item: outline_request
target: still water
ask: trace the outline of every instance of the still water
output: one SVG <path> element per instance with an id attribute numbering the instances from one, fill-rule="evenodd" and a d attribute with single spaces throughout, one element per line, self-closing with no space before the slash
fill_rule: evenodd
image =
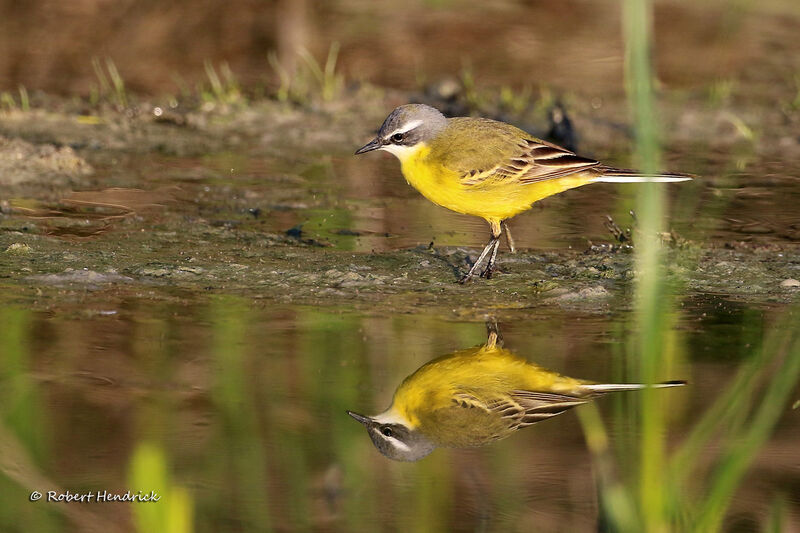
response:
<path id="1" fill-rule="evenodd" d="M 576 409 L 523 429 L 508 438 L 478 449 L 438 449 L 417 463 L 396 463 L 381 455 L 346 410 L 375 414 L 387 408 L 400 381 L 431 359 L 486 342 L 486 324 L 476 320 L 459 321 L 421 312 L 399 314 L 265 304 L 230 296 L 200 296 L 172 291 L 155 301 L 132 290 L 88 291 L 81 304 L 53 313 L 5 305 L 0 313 L 0 355 L 2 362 L 0 521 L 3 531 L 155 531 L 167 524 L 192 524 L 197 531 L 593 531 L 602 523 L 597 465 L 587 446 Z M 689 386 L 653 392 L 664 411 L 667 431 L 662 436 L 669 451 L 679 448 L 703 416 L 733 385 L 742 367 L 768 383 L 779 361 L 771 360 L 752 366 L 766 331 L 779 327 L 783 309 L 751 309 L 710 294 L 686 298 L 672 312 L 676 325 L 668 335 L 666 374 L 658 378 L 688 380 Z M 624 348 L 631 329 L 631 313 L 589 314 L 549 309 L 528 311 L 498 325 L 506 349 L 528 361 L 568 376 L 603 382 L 633 381 L 636 365 Z M 797 412 L 781 407 L 782 416 L 735 494 L 728 526 L 749 529 L 766 524 L 770 508 L 780 499 L 787 524 L 797 524 L 798 438 Z M 616 477 L 627 479 L 640 434 L 636 416 L 641 393 L 624 391 L 595 401 L 606 427 Z M 59 504 L 46 502 L 48 491 L 123 494 L 128 490 L 156 491 L 162 503 Z M 693 474 L 698 495 L 724 441 L 704 443 Z M 749 423 L 746 411 L 730 420 L 733 426 Z M 42 501 L 26 504 L 33 490 L 45 493 Z M 750 398 L 756 410 L 761 404 L 761 393 Z"/>
<path id="2" fill-rule="evenodd" d="M 252 531 L 395 532 L 527 532 L 642 531 L 647 523 L 652 531 L 800 531 L 799 333 L 794 288 L 800 276 L 798 204 L 798 46 L 795 2 L 765 2 L 659 3 L 656 24 L 659 97 L 664 123 L 664 169 L 698 175 L 694 182 L 666 187 L 670 270 L 662 333 L 664 358 L 655 380 L 686 380 L 686 387 L 609 394 L 477 448 L 438 448 L 416 462 L 394 462 L 380 453 L 350 411 L 374 416 L 388 408 L 401 382 L 429 361 L 487 343 L 487 327 L 498 329 L 505 350 L 528 363 L 566 376 L 608 384 L 640 381 L 645 357 L 638 349 L 631 254 L 611 252 L 606 213 L 624 230 L 635 225 L 635 186 L 594 185 L 549 198 L 510 222 L 522 260 L 501 251 L 498 279 L 460 288 L 456 272 L 488 237 L 485 222 L 438 209 L 406 185 L 392 157 L 352 157 L 387 113 L 409 95 L 345 93 L 352 100 L 311 112 L 254 99 L 236 112 L 179 115 L 179 123 L 155 122 L 143 102 L 135 119 L 77 104 L 79 116 L 41 110 L 3 115 L 2 136 L 73 149 L 95 171 L 59 181 L 57 172 L 3 190 L 0 209 L 0 532 L 238 532 Z M 627 107 L 622 99 L 623 55 L 617 7 L 598 2 L 357 2 L 318 3 L 321 15 L 307 20 L 315 58 L 341 40 L 341 69 L 348 87 L 359 80 L 419 90 L 443 77 L 501 85 L 506 92 L 534 88 L 523 100 L 563 95 L 580 140 L 579 153 L 622 167 L 631 166 Z M 153 3 L 57 12 L 48 4 L 5 11 L 0 70 L 30 88 L 86 93 L 97 84 L 90 57 L 112 55 L 130 88 L 174 92 L 174 77 L 205 84 L 201 62 L 225 60 L 227 44 L 244 51 L 231 65 L 245 86 L 265 75 L 264 39 L 275 2 L 200 10 L 197 20 Z M 109 32 L 84 30 L 118 19 L 148 31 L 118 32 L 109 46 L 96 43 Z M 537 136 L 545 131 L 544 107 L 532 113 Z"/>
<path id="3" fill-rule="evenodd" d="M 591 243 L 613 244 L 604 223 L 607 213 L 623 228 L 634 226 L 635 187 L 588 186 L 546 200 L 510 223 L 521 253 L 501 253 L 498 279 L 463 287 L 454 283 L 469 249 L 486 243 L 485 223 L 432 206 L 403 182 L 395 160 L 377 157 L 354 160 L 351 146 L 339 139 L 329 148 L 274 146 L 274 137 L 258 135 L 234 149 L 193 156 L 169 155 L 135 145 L 124 150 L 81 148 L 96 172 L 75 185 L 20 187 L 0 222 L 0 530 L 57 532 L 376 531 L 552 531 L 639 530 L 638 508 L 654 510 L 677 530 L 714 531 L 792 530 L 800 524 L 797 397 L 800 356 L 796 312 L 788 305 L 797 289 L 782 283 L 798 277 L 797 179 L 766 156 L 736 151 L 747 160 L 736 166 L 730 154 L 699 155 L 702 151 L 666 151 L 665 168 L 693 173 L 699 180 L 665 188 L 669 201 L 669 295 L 661 330 L 665 356 L 655 381 L 685 380 L 683 388 L 613 393 L 524 428 L 485 446 L 462 449 L 439 447 L 417 462 L 395 462 L 382 455 L 349 411 L 373 416 L 386 410 L 402 381 L 432 359 L 482 345 L 495 321 L 505 349 L 520 359 L 565 376 L 603 383 L 640 381 L 645 358 L 632 340 L 640 332 L 633 308 L 634 274 L 629 253 L 589 249 Z M 626 146 L 595 146 L 611 164 L 627 165 Z M 160 501 L 117 502 L 109 498 L 154 498 Z"/>

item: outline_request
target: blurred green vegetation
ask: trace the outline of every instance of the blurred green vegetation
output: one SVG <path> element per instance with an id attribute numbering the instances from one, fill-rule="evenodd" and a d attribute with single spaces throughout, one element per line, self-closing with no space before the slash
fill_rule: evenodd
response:
<path id="1" fill-rule="evenodd" d="M 223 62 L 219 68 L 221 75 L 217 73 L 217 70 L 209 60 L 204 61 L 204 67 L 208 82 L 208 86 L 201 85 L 197 88 L 202 101 L 222 105 L 246 104 L 246 102 L 240 88 L 240 85 L 227 62 Z"/>
<path id="2" fill-rule="evenodd" d="M 667 423 L 674 406 L 666 403 L 658 391 L 651 389 L 644 390 L 635 410 L 619 409 L 615 412 L 615 424 L 622 424 L 638 411 L 639 438 L 610 444 L 603 422 L 594 407 L 583 410 L 581 419 L 589 448 L 593 452 L 603 515 L 602 522 L 607 530 L 626 532 L 699 531 L 708 532 L 721 530 L 733 496 L 741 486 L 748 468 L 790 403 L 790 396 L 800 378 L 800 335 L 795 311 L 789 309 L 762 343 L 754 339 L 736 376 L 722 393 L 712 400 L 677 448 L 668 453 L 670 442 Z M 630 326 L 634 338 L 626 358 L 633 374 L 645 383 L 653 383 L 674 373 L 683 340 L 675 335 L 678 315 L 674 313 L 676 295 L 668 290 L 663 273 L 661 243 L 658 236 L 662 233 L 665 200 L 660 187 L 650 184 L 640 189 L 636 212 L 640 214 L 636 249 L 637 278 L 635 322 Z M 661 167 L 653 99 L 652 42 L 652 3 L 648 0 L 627 0 L 623 5 L 628 92 L 635 121 L 637 153 L 641 168 L 652 173 Z M 776 494 L 774 510 L 765 531 L 781 530 L 780 498 Z M 712 446 L 720 447 L 710 464 L 705 452 Z M 744 321 L 744 328 L 752 328 L 752 321 Z"/>
<path id="3" fill-rule="evenodd" d="M 165 453 L 161 447 L 149 442 L 141 442 L 134 451 L 129 468 L 129 490 L 136 495 L 140 493 L 146 497 L 151 497 L 153 492 L 158 496 L 159 500 L 132 505 L 136 530 L 140 533 L 162 531 L 172 533 L 189 533 L 194 531 L 193 520 L 192 498 L 186 488 L 171 484 Z"/>
<path id="4" fill-rule="evenodd" d="M 27 89 L 22 85 L 18 86 L 19 105 L 13 93 L 9 91 L 0 91 L 0 111 L 13 111 L 18 109 L 24 112 L 30 111 L 30 100 Z"/>
<path id="5" fill-rule="evenodd" d="M 323 66 L 305 47 L 297 51 L 303 62 L 296 66 L 294 71 L 290 71 L 279 62 L 277 54 L 272 51 L 268 56 L 269 63 L 279 81 L 279 85 L 275 96 L 280 101 L 307 105 L 315 100 L 320 99 L 324 102 L 329 102 L 339 96 L 344 85 L 344 79 L 342 73 L 337 73 L 336 68 L 340 47 L 338 42 L 334 41 L 330 45 L 326 59 Z"/>
<path id="6" fill-rule="evenodd" d="M 723 390 L 712 398 L 676 447 L 663 419 L 674 410 L 674 404 L 652 403 L 649 411 L 641 410 L 640 417 L 647 418 L 658 412 L 660 425 L 656 431 L 653 424 L 642 424 L 639 461 L 630 462 L 634 449 L 623 439 L 611 445 L 602 420 L 593 406 L 580 412 L 588 445 L 594 456 L 600 501 L 603 505 L 604 520 L 612 531 L 721 531 L 734 496 L 746 479 L 747 470 L 774 430 L 780 418 L 789 410 L 800 376 L 800 332 L 797 327 L 796 309 L 788 312 L 772 327 L 766 339 L 750 348 L 750 354 Z M 779 531 L 784 514 L 781 494 L 772 495 L 774 506 L 764 531 Z M 630 411 L 622 410 L 615 413 L 613 424 L 624 424 L 630 417 Z M 642 358 L 652 357 L 652 352 L 642 352 Z M 636 485 L 647 489 L 636 491 Z"/>
<path id="7" fill-rule="evenodd" d="M 36 466 L 48 463 L 53 452 L 50 442 L 49 422 L 41 393 L 31 376 L 33 365 L 29 343 L 31 314 L 27 310 L 12 306 L 4 306 L 0 311 L 0 448 L 2 455 L 0 459 L 0 495 L 0 529 L 11 532 L 20 531 L 59 531 L 61 523 L 52 511 L 27 504 L 29 494 L 33 489 L 42 491 L 44 487 L 35 486 L 43 478 L 37 475 Z"/>
<path id="8" fill-rule="evenodd" d="M 417 464 L 390 463 L 375 451 L 361 427 L 344 414 L 345 408 L 376 412 L 386 407 L 398 382 L 430 358 L 485 341 L 483 325 L 459 318 L 476 310 L 455 309 L 447 318 L 431 316 L 420 303 L 414 314 L 360 307 L 303 308 L 240 295 L 206 297 L 173 286 L 136 288 L 114 318 L 99 315 L 84 301 L 93 301 L 90 289 L 79 303 L 60 301 L 43 313 L 4 303 L 0 318 L 0 531 L 81 531 L 86 519 L 76 507 L 29 503 L 29 491 L 53 485 L 76 490 L 112 489 L 111 485 L 162 494 L 160 503 L 132 505 L 124 513 L 90 506 L 89 522 L 104 517 L 130 531 L 447 531 L 583 530 L 595 525 L 606 531 L 720 531 L 750 474 L 769 487 L 760 502 L 743 502 L 742 509 L 760 518 L 764 531 L 781 531 L 799 512 L 788 491 L 770 472 L 749 470 L 788 410 L 800 373 L 800 348 L 795 310 L 740 307 L 716 295 L 684 294 L 680 281 L 664 285 L 662 245 L 667 210 L 662 186 L 626 187 L 613 213 L 623 227 L 637 215 L 635 314 L 625 312 L 630 295 L 623 286 L 602 315 L 547 307 L 518 310 L 519 322 L 503 326 L 517 352 L 541 364 L 587 379 L 641 380 L 690 379 L 686 390 L 622 395 L 577 409 L 590 454 L 584 453 L 579 428 L 569 414 L 481 450 L 440 450 Z M 181 104 L 220 109 L 243 107 L 262 96 L 287 104 L 315 108 L 344 96 L 354 74 L 344 66 L 345 45 L 331 39 L 316 54 L 302 47 L 293 69 L 280 62 L 277 52 L 258 64 L 262 75 L 270 65 L 275 78 L 254 89 L 228 62 L 201 58 L 205 79 L 182 87 Z M 731 179 L 758 155 L 760 128 L 730 109 L 745 88 L 736 77 L 719 76 L 702 88 L 702 106 L 720 110 L 742 139 L 713 176 L 723 184 L 701 202 L 702 184 L 685 184 L 675 193 L 680 233 L 703 239 L 719 224 L 731 202 Z M 345 204 L 346 186 L 360 190 L 375 177 L 355 174 L 329 153 L 298 169 L 294 147 L 289 166 L 253 170 L 248 186 L 279 170 L 308 182 L 308 196 L 325 201 L 299 213 L 307 229 L 345 249 L 371 249 L 336 230 L 356 228 L 363 205 L 388 204 L 395 190 Z M 654 101 L 650 3 L 625 0 L 626 73 L 636 132 L 636 164 L 651 172 L 662 169 Z M 557 92 L 538 77 L 496 81 L 465 61 L 452 67 L 468 112 L 504 113 L 543 120 L 554 103 L 575 88 Z M 135 103 L 136 75 L 125 78 L 111 58 L 94 58 L 90 104 L 127 112 Z M 461 227 L 461 220 L 416 198 L 399 206 L 393 218 L 418 226 L 412 237 L 436 235 L 437 245 L 464 245 L 463 229 L 436 234 L 432 228 Z M 0 111 L 30 111 L 29 92 L 23 87 L 0 93 Z M 243 169 L 253 154 L 225 153 L 207 156 L 200 166 Z M 786 114 L 800 110 L 800 75 L 793 71 L 790 90 L 780 103 Z M 543 220 L 574 223 L 579 211 L 563 199 Z M 681 152 L 690 169 L 711 167 L 705 147 Z M 746 22 L 746 3 L 740 2 L 725 31 Z M 603 62 L 574 58 L 564 63 L 571 73 Z M 227 187 L 231 176 L 217 173 L 201 186 Z M 423 1 L 436 8 L 463 7 L 463 2 Z M 150 291 L 162 291 L 169 304 L 154 305 Z M 392 217 L 374 218 L 379 232 Z M 691 249 L 677 258 L 692 266 Z M 256 217 L 241 209 L 236 215 L 248 221 Z M 778 462 L 782 449 L 764 460 Z M 549 282 L 520 288 L 533 291 Z"/>
<path id="9" fill-rule="evenodd" d="M 89 98 L 89 102 L 95 106 L 104 100 L 114 104 L 118 110 L 123 110 L 127 108 L 129 104 L 129 98 L 124 81 L 113 60 L 107 57 L 102 63 L 98 57 L 93 57 L 91 61 L 94 72 L 97 79 L 97 84 L 90 93 Z"/>
<path id="10" fill-rule="evenodd" d="M 242 297 L 214 297 L 186 312 L 173 305 L 129 307 L 135 318 L 129 325 L 106 318 L 72 318 L 60 324 L 55 342 L 43 338 L 31 344 L 31 332 L 46 322 L 26 311 L 9 307 L 1 313 L 0 350 L 2 369 L 3 449 L 9 451 L 10 438 L 24 454 L 7 452 L 0 464 L 5 497 L 0 500 L 0 517 L 7 531 L 74 531 L 82 524 L 74 506 L 27 502 L 29 491 L 53 484 L 75 491 L 115 489 L 155 491 L 162 497 L 159 503 L 130 505 L 132 531 L 300 530 L 370 531 L 379 526 L 416 531 L 476 528 L 488 531 L 523 530 L 537 517 L 569 524 L 555 530 L 586 526 L 593 499 L 588 468 L 596 474 L 601 523 L 616 531 L 673 530 L 718 531 L 752 461 L 788 407 L 800 373 L 800 345 L 793 319 L 765 321 L 762 313 L 742 312 L 703 324 L 714 333 L 680 331 L 683 314 L 668 309 L 662 325 L 663 357 L 655 379 L 708 377 L 718 370 L 692 372 L 686 346 L 709 346 L 729 351 L 730 330 L 738 323 L 740 356 L 709 360 L 719 367 L 739 365 L 726 383 L 711 387 L 696 382 L 681 391 L 656 392 L 646 412 L 641 394 L 630 393 L 577 409 L 592 457 L 591 465 L 575 442 L 580 429 L 568 416 L 536 426 L 500 443 L 477 450 L 440 450 L 416 464 L 392 463 L 376 452 L 361 427 L 344 414 L 345 408 L 376 412 L 385 408 L 400 380 L 421 364 L 443 353 L 483 342 L 484 325 L 421 315 L 372 316 L 348 311 L 287 307 L 263 308 Z M 576 338 L 575 317 L 562 311 L 534 322 L 509 323 L 503 330 L 517 352 L 534 356 L 536 362 L 580 377 L 634 379 L 641 371 L 624 352 L 638 326 L 624 317 L 608 327 L 605 320 L 582 321 Z M 49 419 L 90 415 L 94 423 L 78 426 L 94 435 L 99 450 L 118 439 L 104 430 L 118 403 L 134 398 L 122 443 L 126 452 L 110 463 L 81 455 L 76 464 L 53 465 L 60 447 L 91 443 L 86 436 L 50 429 Z M 125 332 L 118 340 L 136 365 L 114 377 L 75 382 L 73 376 L 91 360 L 77 348 L 88 333 L 108 343 L 107 327 Z M 777 491 L 763 523 L 766 531 L 777 531 L 792 509 Z M 66 350 L 75 350 L 73 357 L 52 365 L 48 379 L 37 378 L 35 368 Z M 643 462 L 654 461 L 645 445 L 658 449 L 657 462 L 642 478 Z M 656 433 L 642 421 L 660 410 Z M 80 404 L 96 394 L 106 395 L 103 404 Z M 640 484 L 660 481 L 656 492 L 643 491 Z M 604 405 L 612 407 L 607 423 L 600 411 Z M 569 485 L 590 489 L 569 495 Z M 102 516 L 107 508 L 94 506 L 87 509 Z M 666 429 L 681 423 L 680 436 Z M 757 345 L 767 330 L 773 331 L 762 345 Z"/>

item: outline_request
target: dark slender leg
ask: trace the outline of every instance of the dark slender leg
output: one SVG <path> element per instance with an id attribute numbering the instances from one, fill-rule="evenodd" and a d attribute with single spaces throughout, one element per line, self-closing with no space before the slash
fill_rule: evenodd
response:
<path id="1" fill-rule="evenodd" d="M 499 236 L 495 237 L 493 236 L 483 250 L 478 258 L 473 264 L 469 271 L 459 280 L 459 283 L 463 284 L 471 280 L 473 276 L 482 262 L 492 249 L 496 250 L 496 246 L 499 242 Z"/>
<path id="2" fill-rule="evenodd" d="M 495 264 L 500 242 L 498 237 L 494 244 L 494 248 L 489 256 L 489 259 L 486 267 L 481 274 L 481 276 L 487 279 L 491 279 L 495 268 Z"/>
<path id="3" fill-rule="evenodd" d="M 481 276 L 490 279 L 494 270 L 494 265 L 499 246 L 499 242 L 502 231 L 500 221 L 488 221 L 490 225 L 492 236 L 488 243 L 468 272 L 458 282 L 463 284 L 471 280 L 471 279 L 484 259 L 489 255 L 489 259 L 486 268 L 482 271 Z"/>

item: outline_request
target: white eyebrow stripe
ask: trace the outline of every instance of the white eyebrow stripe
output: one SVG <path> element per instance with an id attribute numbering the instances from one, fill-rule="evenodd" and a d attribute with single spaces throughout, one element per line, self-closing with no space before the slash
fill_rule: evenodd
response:
<path id="1" fill-rule="evenodd" d="M 417 127 L 424 122 L 421 120 L 415 120 L 408 123 L 401 128 L 395 130 L 386 137 L 389 138 L 393 135 L 400 133 L 405 133 Z"/>

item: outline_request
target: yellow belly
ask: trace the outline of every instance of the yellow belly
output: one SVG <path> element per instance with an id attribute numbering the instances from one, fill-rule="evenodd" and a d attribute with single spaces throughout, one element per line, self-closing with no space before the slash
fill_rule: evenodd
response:
<path id="1" fill-rule="evenodd" d="M 488 181 L 475 185 L 464 185 L 457 173 L 437 164 L 431 164 L 428 156 L 431 148 L 424 146 L 401 160 L 402 173 L 408 182 L 424 196 L 431 201 L 456 212 L 481 217 L 491 222 L 498 222 L 512 217 L 529 209 L 533 203 L 566 190 L 590 183 L 592 175 L 580 173 L 560 178 L 525 184 L 515 181 Z"/>
<path id="2" fill-rule="evenodd" d="M 488 403 L 514 390 L 523 390 L 580 395 L 580 387 L 585 381 L 561 375 L 533 364 L 505 349 L 498 347 L 479 346 L 463 350 L 430 361 L 405 380 L 398 388 L 393 399 L 393 406 L 413 426 L 425 425 L 425 415 L 439 409 L 449 407 L 456 392 L 470 392 L 477 398 Z"/>

